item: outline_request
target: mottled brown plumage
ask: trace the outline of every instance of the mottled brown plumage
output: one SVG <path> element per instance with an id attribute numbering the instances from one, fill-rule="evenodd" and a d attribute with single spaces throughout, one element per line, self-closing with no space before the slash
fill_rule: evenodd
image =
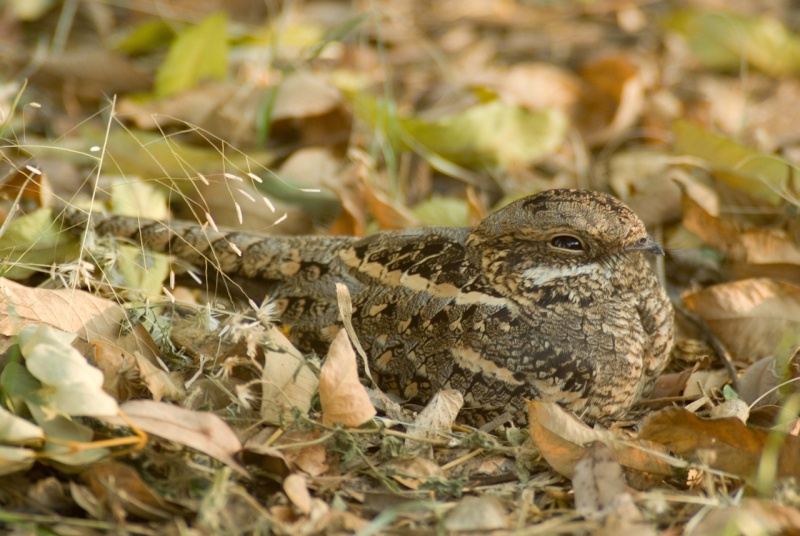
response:
<path id="1" fill-rule="evenodd" d="M 216 232 L 185 223 L 145 223 L 133 218 L 92 216 L 97 233 L 124 236 L 151 249 L 166 252 L 194 266 L 209 278 L 220 272 L 247 287 L 255 300 L 271 295 L 300 348 L 322 351 L 339 324 L 334 283 L 343 282 L 350 288 L 354 309 L 353 323 L 381 386 L 406 398 L 423 402 L 439 389 L 454 388 L 465 394 L 465 415 L 472 423 L 504 411 L 512 411 L 518 423 L 525 421 L 525 398 L 559 402 L 588 421 L 622 416 L 649 389 L 665 365 L 672 342 L 673 317 L 670 302 L 648 265 L 645 252 L 660 252 L 637 216 L 621 202 L 606 194 L 577 190 L 551 190 L 511 203 L 472 228 L 429 228 L 378 233 L 368 237 L 272 237 L 240 232 Z"/>

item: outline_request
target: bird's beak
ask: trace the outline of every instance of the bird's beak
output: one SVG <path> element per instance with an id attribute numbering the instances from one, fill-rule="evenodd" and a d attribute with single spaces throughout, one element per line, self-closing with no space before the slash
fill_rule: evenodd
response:
<path id="1" fill-rule="evenodd" d="M 630 251 L 641 250 L 648 251 L 657 255 L 664 255 L 664 252 L 661 246 L 654 241 L 650 236 L 640 239 L 633 244 L 626 247 L 625 250 Z"/>

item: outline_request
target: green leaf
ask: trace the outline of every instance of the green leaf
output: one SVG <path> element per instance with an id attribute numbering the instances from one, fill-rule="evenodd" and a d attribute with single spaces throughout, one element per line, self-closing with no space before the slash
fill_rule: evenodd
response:
<path id="1" fill-rule="evenodd" d="M 109 453 L 107 448 L 84 448 L 76 450 L 71 444 L 88 443 L 94 439 L 94 431 L 90 428 L 61 415 L 54 415 L 35 406 L 30 408 L 34 418 L 44 431 L 46 438 L 42 452 L 50 459 L 66 465 L 77 466 L 83 466 L 107 457 Z M 58 439 L 54 442 L 48 439 Z"/>
<path id="2" fill-rule="evenodd" d="M 453 226 L 458 227 L 468 225 L 468 206 L 466 200 L 439 196 L 435 196 L 418 204 L 412 209 L 412 213 L 425 225 L 430 226 Z"/>
<path id="3" fill-rule="evenodd" d="M 116 41 L 113 47 L 116 50 L 129 54 L 142 54 L 151 51 L 167 44 L 174 38 L 175 34 L 173 27 L 164 20 L 159 19 L 141 23 L 120 39 Z"/>
<path id="4" fill-rule="evenodd" d="M 428 150 L 458 164 L 471 166 L 476 165 L 501 166 L 530 165 L 555 151 L 561 145 L 566 135 L 569 122 L 563 113 L 555 109 L 534 112 L 518 106 L 513 106 L 496 100 L 485 104 L 479 104 L 459 114 L 432 121 L 416 119 L 402 119 L 401 125 L 405 133 Z"/>
<path id="5" fill-rule="evenodd" d="M 147 251 L 140 246 L 120 245 L 112 274 L 108 274 L 111 281 L 115 286 L 140 290 L 146 294 L 157 295 L 161 294 L 162 284 L 169 274 L 169 261 L 167 255 Z M 160 220 L 168 218 L 169 212 L 165 193 L 145 183 L 136 180 L 118 179 L 111 184 L 111 200 L 114 213 L 126 216 L 139 217 Z"/>
<path id="6" fill-rule="evenodd" d="M 77 256 L 78 248 L 77 241 L 62 230 L 53 220 L 51 210 L 47 208 L 41 208 L 31 213 L 17 218 L 10 222 L 0 237 L 0 259 L 3 259 L 3 275 L 11 279 L 24 279 L 38 271 L 47 270 L 54 262 L 65 262 L 69 259 Z"/>
<path id="7" fill-rule="evenodd" d="M 0 386 L 2 386 L 3 395 L 9 406 L 14 408 L 16 413 L 20 413 L 16 407 L 19 404 L 23 404 L 37 396 L 36 393 L 40 390 L 42 386 L 41 382 L 31 375 L 22 363 L 14 361 L 7 364 L 0 375 Z M 12 347 L 18 351 L 18 345 Z"/>
<path id="8" fill-rule="evenodd" d="M 155 86 L 156 96 L 164 97 L 193 87 L 202 80 L 210 78 L 224 78 L 227 72 L 227 58 L 228 52 L 226 28 L 227 24 L 227 15 L 222 11 L 206 18 L 203 22 L 184 31 L 173 43 L 164 62 L 158 69 Z"/>
<path id="9" fill-rule="evenodd" d="M 683 120 L 678 120 L 673 126 L 675 138 L 674 152 L 679 155 L 687 155 L 704 160 L 710 167 L 713 174 L 730 186 L 746 193 L 752 197 L 777 205 L 784 199 L 780 194 L 793 184 L 793 174 L 791 166 L 777 156 L 758 152 L 721 135 L 714 134 Z"/>
<path id="10" fill-rule="evenodd" d="M 667 20 L 667 27 L 680 33 L 686 37 L 694 54 L 707 66 L 726 71 L 737 71 L 741 69 L 743 59 L 750 65 L 772 76 L 785 76 L 800 72 L 800 38 L 791 32 L 779 20 L 766 16 L 751 16 L 721 11 L 702 11 L 687 10 L 677 12 Z"/>

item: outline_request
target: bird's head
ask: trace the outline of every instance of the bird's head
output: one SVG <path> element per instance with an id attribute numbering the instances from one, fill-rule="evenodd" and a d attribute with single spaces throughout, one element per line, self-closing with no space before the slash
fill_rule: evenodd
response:
<path id="1" fill-rule="evenodd" d="M 663 254 L 662 249 L 648 234 L 642 220 L 621 201 L 604 193 L 582 190 L 554 189 L 515 201 L 489 216 L 473 229 L 468 244 L 480 256 L 485 271 L 500 278 L 499 283 L 513 291 L 520 286 L 538 286 L 572 277 L 583 277 L 594 270 L 613 272 L 619 262 L 638 257 L 644 252 Z"/>

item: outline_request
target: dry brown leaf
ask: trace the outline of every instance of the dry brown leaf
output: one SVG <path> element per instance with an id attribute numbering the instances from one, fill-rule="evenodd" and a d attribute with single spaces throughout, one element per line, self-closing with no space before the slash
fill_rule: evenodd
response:
<path id="1" fill-rule="evenodd" d="M 800 332 L 800 286 L 764 278 L 756 278 L 716 285 L 697 292 L 692 292 L 682 295 L 687 307 L 703 319 L 713 333 L 721 340 L 734 356 L 752 361 L 774 353 L 784 334 L 789 331 Z"/>
<path id="2" fill-rule="evenodd" d="M 248 466 L 255 466 L 269 474 L 284 478 L 292 473 L 292 467 L 285 454 L 288 452 L 271 446 L 264 446 L 264 437 L 259 434 L 246 442 L 243 452 L 243 457 Z M 269 427 L 264 429 L 269 431 Z"/>
<path id="3" fill-rule="evenodd" d="M 702 536 L 712 534 L 777 534 L 787 535 L 800 533 L 800 510 L 793 506 L 763 499 L 745 498 L 740 504 L 704 510 L 702 519 L 687 532 L 687 536 Z"/>
<path id="4" fill-rule="evenodd" d="M 405 442 L 405 448 L 414 449 L 424 445 L 430 450 L 426 453 L 432 457 L 432 446 L 428 443 L 417 441 L 417 439 L 441 439 L 445 437 L 441 432 L 449 432 L 464 402 L 463 394 L 455 390 L 444 390 L 436 393 L 409 427 L 408 432 L 409 437 Z"/>
<path id="5" fill-rule="evenodd" d="M 138 352 L 133 354 L 142 380 L 147 387 L 155 401 L 159 401 L 163 399 L 177 401 L 183 400 L 186 394 L 182 381 L 178 373 L 165 371 L 154 359 L 149 359 Z"/>
<path id="6" fill-rule="evenodd" d="M 431 459 L 420 457 L 415 458 L 403 460 L 399 459 L 392 460 L 386 463 L 382 466 L 390 475 L 394 479 L 410 489 L 416 490 L 431 478 L 438 479 L 446 478 L 443 470 Z"/>
<path id="7" fill-rule="evenodd" d="M 342 204 L 342 211 L 337 219 L 328 227 L 328 233 L 332 235 L 338 235 L 363 236 L 367 218 L 363 196 L 359 193 L 349 189 L 339 188 L 337 194 Z"/>
<path id="8" fill-rule="evenodd" d="M 54 194 L 52 186 L 45 173 L 40 170 L 37 174 L 26 167 L 17 169 L 9 175 L 6 175 L 0 185 L 0 199 L 11 201 L 18 203 L 22 201 L 32 201 L 36 206 L 43 207 L 51 207 Z M 8 215 L 7 213 L 0 213 L 0 221 L 5 222 Z"/>
<path id="9" fill-rule="evenodd" d="M 491 531 L 509 529 L 510 521 L 503 506 L 498 500 L 488 496 L 475 497 L 469 496 L 461 499 L 452 510 L 448 512 L 444 520 L 444 528 L 448 531 L 465 531 L 487 533 Z"/>
<path id="10" fill-rule="evenodd" d="M 488 210 L 485 199 L 481 197 L 473 186 L 469 186 L 466 190 L 466 197 L 468 212 L 468 224 L 472 226 L 476 225 L 488 216 Z"/>
<path id="11" fill-rule="evenodd" d="M 698 370 L 693 372 L 688 379 L 686 386 L 683 392 L 683 396 L 691 398 L 697 398 L 721 389 L 730 380 L 730 376 L 727 370 L 721 369 L 716 369 L 712 370 Z"/>
<path id="12" fill-rule="evenodd" d="M 163 130 L 172 127 L 180 128 L 190 125 L 200 129 L 212 129 L 221 138 L 233 143 L 236 132 L 230 125 L 222 125 L 220 110 L 232 101 L 236 101 L 239 105 L 240 123 L 252 123 L 251 115 L 257 111 L 258 102 L 248 102 L 241 96 L 242 86 L 229 81 L 219 80 L 207 80 L 204 84 L 158 99 L 149 99 L 122 97 L 117 101 L 117 111 L 127 117 L 140 130 Z M 256 100 L 261 95 L 255 94 Z M 252 89 L 249 94 L 254 95 Z"/>
<path id="13" fill-rule="evenodd" d="M 685 181 L 690 181 L 689 175 L 674 166 L 674 156 L 662 150 L 643 149 L 622 152 L 613 156 L 609 162 L 609 184 L 614 193 L 628 205 L 642 220 L 648 228 L 677 220 L 681 214 L 681 190 L 673 179 L 678 176 L 685 177 Z"/>
<path id="14" fill-rule="evenodd" d="M 299 149 L 291 154 L 278 168 L 277 173 L 280 177 L 287 177 L 293 180 L 301 182 L 303 186 L 310 188 L 319 188 L 335 178 L 341 165 L 340 159 L 335 157 L 331 149 L 320 147 L 309 147 Z"/>
<path id="15" fill-rule="evenodd" d="M 142 325 L 137 325 L 124 335 L 121 329 L 127 321 L 127 315 L 124 309 L 115 302 L 97 297 L 80 290 L 57 290 L 33 288 L 26 287 L 4 278 L 0 279 L 0 336 L 13 337 L 26 325 L 34 323 L 43 323 L 69 333 L 76 333 L 86 341 L 97 339 L 110 342 L 131 353 L 138 351 L 145 355 L 154 359 L 157 354 L 155 343 Z"/>
<path id="16" fill-rule="evenodd" d="M 297 507 L 299 511 L 306 515 L 310 513 L 312 508 L 312 498 L 308 488 L 308 482 L 305 476 L 296 473 L 288 476 L 284 479 L 283 485 L 284 491 L 291 502 Z"/>
<path id="17" fill-rule="evenodd" d="M 708 244 L 724 253 L 729 261 L 734 264 L 734 270 L 743 274 L 773 276 L 791 280 L 800 283 L 800 247 L 792 234 L 782 229 L 746 228 L 733 219 L 720 217 L 708 211 L 694 197 L 696 190 L 683 188 L 682 200 L 683 212 L 683 223 L 686 228 L 704 240 Z"/>
<path id="18" fill-rule="evenodd" d="M 649 473 L 667 475 L 672 472 L 668 464 L 656 456 L 649 454 L 646 450 L 659 452 L 664 450 L 655 445 L 640 441 L 641 449 L 625 445 L 619 438 L 609 431 L 591 429 L 571 413 L 553 403 L 534 400 L 529 402 L 530 435 L 534 444 L 554 470 L 568 478 L 572 478 L 578 461 L 586 455 L 588 446 L 595 442 L 600 441 L 610 448 L 616 460 L 628 468 Z"/>
<path id="19" fill-rule="evenodd" d="M 490 82 L 487 86 L 492 87 L 497 86 L 496 91 L 508 102 L 521 105 L 533 110 L 542 110 L 550 108 L 558 108 L 571 115 L 581 96 L 582 84 L 579 78 L 561 66 L 548 63 L 517 63 L 501 74 L 495 84 Z"/>
<path id="20" fill-rule="evenodd" d="M 682 395 L 694 370 L 692 369 L 687 369 L 677 373 L 671 373 L 661 374 L 656 380 L 654 388 L 650 395 L 649 399 L 655 400 L 656 399 L 678 397 Z M 653 407 L 651 404 L 647 407 Z"/>
<path id="21" fill-rule="evenodd" d="M 790 380 L 796 380 L 800 374 L 800 347 L 795 346 L 786 349 L 779 347 L 775 356 L 766 357 L 748 367 L 741 376 L 738 383 L 738 395 L 749 404 L 755 404 L 754 408 L 768 405 L 777 404 L 790 393 L 797 392 L 800 387 L 796 381 L 780 388 L 776 388 Z"/>
<path id="22" fill-rule="evenodd" d="M 233 457 L 243 448 L 237 436 L 225 422 L 214 414 L 188 410 L 175 405 L 147 400 L 133 400 L 119 406 L 126 418 L 116 417 L 104 418 L 105 421 L 115 425 L 124 426 L 129 422 L 148 433 L 200 451 L 224 463 L 248 478 L 250 474 Z"/>
<path id="23" fill-rule="evenodd" d="M 312 399 L 316 392 L 320 381 L 307 365 L 302 355 L 280 331 L 274 326 L 269 326 L 266 335 L 271 343 L 265 351 L 262 381 L 263 391 L 261 405 L 261 417 L 269 422 L 293 421 L 293 407 L 306 414 L 310 408 Z"/>
<path id="24" fill-rule="evenodd" d="M 165 520 L 177 514 L 185 513 L 182 508 L 171 505 L 160 497 L 144 482 L 136 471 L 127 465 L 117 462 L 108 460 L 93 465 L 81 473 L 81 477 L 87 484 L 98 500 L 105 505 L 104 510 L 109 511 L 120 507 L 133 516 L 149 520 Z"/>
<path id="25" fill-rule="evenodd" d="M 748 421 L 750 410 L 746 402 L 737 398 L 731 398 L 733 399 L 725 400 L 717 406 L 712 407 L 709 413 L 711 418 L 721 418 L 734 417 L 745 423 Z"/>
<path id="26" fill-rule="evenodd" d="M 104 378 L 103 389 L 120 402 L 143 396 L 147 392 L 135 380 L 135 374 L 131 374 L 136 369 L 134 356 L 112 343 L 95 339 L 92 343 L 94 349 L 93 356 L 95 365 L 103 372 Z"/>
<path id="27" fill-rule="evenodd" d="M 332 425 L 340 423 L 348 427 L 357 427 L 374 417 L 376 412 L 363 385 L 359 381 L 358 369 L 356 355 L 353 349 L 346 331 L 341 329 L 332 343 L 327 357 L 321 369 L 319 390 L 322 409 L 322 421 L 327 425 Z"/>
<path id="28" fill-rule="evenodd" d="M 370 212 L 377 222 L 381 229 L 386 230 L 406 229 L 406 228 L 418 226 L 419 222 L 415 216 L 405 207 L 389 199 L 386 195 L 375 188 L 370 182 L 364 181 L 362 186 L 362 190 L 365 200 Z"/>
<path id="29" fill-rule="evenodd" d="M 315 444 L 301 448 L 294 448 L 286 450 L 285 455 L 287 460 L 295 466 L 307 474 L 313 476 L 318 476 L 323 474 L 328 471 L 330 467 L 327 461 L 327 452 L 324 444 Z"/>
<path id="30" fill-rule="evenodd" d="M 575 494 L 575 510 L 589 520 L 604 521 L 603 534 L 630 534 L 653 535 L 657 534 L 648 525 L 634 502 L 631 490 L 626 483 L 621 465 L 615 460 L 612 452 L 602 442 L 595 442 L 588 448 L 585 456 L 577 463 L 572 481 Z M 614 531 L 608 530 L 613 527 Z"/>
<path id="31" fill-rule="evenodd" d="M 775 360 L 772 356 L 768 356 L 761 359 L 748 367 L 739 379 L 739 388 L 737 392 L 741 398 L 749 404 L 753 404 L 757 399 L 761 400 L 753 408 L 774 404 L 781 398 L 781 394 L 779 390 L 774 390 L 771 394 L 761 398 L 761 395 L 765 393 L 782 382 L 781 375 L 776 373 L 775 368 Z"/>
<path id="32" fill-rule="evenodd" d="M 246 441 L 245 450 L 249 453 L 255 453 L 270 458 L 261 465 L 267 465 L 266 469 L 281 476 L 285 476 L 291 472 L 301 471 L 312 476 L 319 476 L 330 470 L 327 461 L 327 453 L 325 445 L 317 441 L 322 433 L 319 429 L 306 431 L 297 429 L 288 431 L 281 435 L 278 446 L 263 446 L 279 428 L 267 426 Z M 306 445 L 299 447 L 292 447 L 298 443 Z"/>
<path id="33" fill-rule="evenodd" d="M 342 101 L 341 94 L 321 76 L 304 70 L 298 70 L 287 75 L 280 85 L 271 114 L 272 121 L 278 121 L 284 119 L 293 119 L 311 116 L 319 116 L 331 111 L 340 105 Z"/>
<path id="34" fill-rule="evenodd" d="M 742 478 L 752 481 L 762 456 L 767 448 L 769 431 L 749 427 L 736 417 L 717 419 L 703 419 L 684 409 L 670 408 L 655 413 L 647 418 L 638 437 L 662 444 L 676 455 L 686 458 L 694 457 L 700 449 L 714 454 L 703 458 L 713 467 L 734 474 Z M 800 478 L 800 438 L 793 436 L 783 436 L 777 458 L 777 478 L 791 477 Z"/>
<path id="35" fill-rule="evenodd" d="M 583 99 L 586 113 L 583 118 L 587 141 L 592 144 L 602 143 L 619 136 L 633 125 L 641 115 L 645 100 L 644 85 L 638 68 L 627 53 L 615 53 L 587 63 L 581 69 L 581 75 L 592 87 L 585 92 Z"/>

